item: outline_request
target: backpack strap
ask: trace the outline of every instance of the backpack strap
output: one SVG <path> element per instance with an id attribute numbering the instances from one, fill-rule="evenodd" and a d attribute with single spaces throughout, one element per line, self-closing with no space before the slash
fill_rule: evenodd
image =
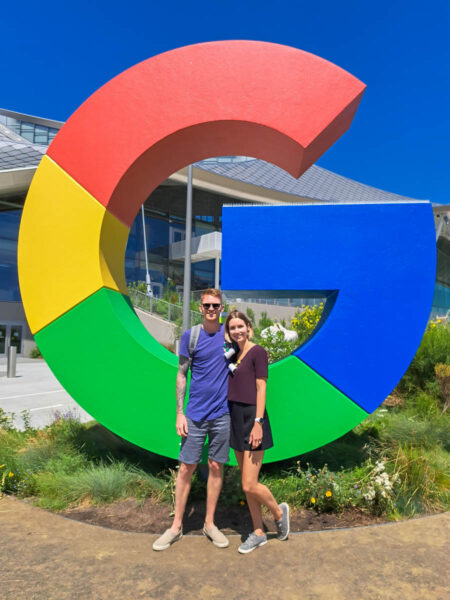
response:
<path id="1" fill-rule="evenodd" d="M 192 327 L 190 333 L 188 349 L 189 351 L 189 368 L 191 368 L 193 359 L 193 355 L 198 343 L 199 337 L 203 325 L 199 324 Z"/>

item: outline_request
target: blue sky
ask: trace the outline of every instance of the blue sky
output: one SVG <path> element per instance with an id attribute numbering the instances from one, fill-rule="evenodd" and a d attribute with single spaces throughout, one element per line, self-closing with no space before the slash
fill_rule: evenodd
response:
<path id="1" fill-rule="evenodd" d="M 2 17 L 0 25 L 1 70 L 0 107 L 64 121 L 91 93 L 116 74 L 144 59 L 175 47 L 198 42 L 222 39 L 249 39 L 271 41 L 297 47 L 325 58 L 346 69 L 367 84 L 367 90 L 351 128 L 317 163 L 321 166 L 364 183 L 410 197 L 450 203 L 450 176 L 449 153 L 450 123 L 450 3 L 446 1 L 342 1 L 230 0 L 226 3 L 215 0 L 153 2 L 127 1 L 30 2 L 26 0 Z"/>

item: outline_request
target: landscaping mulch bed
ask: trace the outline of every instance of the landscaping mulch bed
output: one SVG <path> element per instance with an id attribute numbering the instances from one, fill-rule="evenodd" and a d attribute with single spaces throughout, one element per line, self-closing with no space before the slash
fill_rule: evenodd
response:
<path id="1" fill-rule="evenodd" d="M 171 525 L 170 507 L 166 505 L 156 504 L 149 500 L 139 504 L 131 498 L 103 506 L 80 506 L 63 511 L 61 515 L 76 520 L 113 529 L 132 532 L 151 533 L 161 533 Z M 370 516 L 355 510 L 348 510 L 339 515 L 331 514 L 319 514 L 314 511 L 305 509 L 291 510 L 291 532 L 312 531 L 349 527 L 364 526 L 383 522 L 382 518 Z M 248 509 L 240 506 L 232 507 L 219 505 L 216 512 L 215 520 L 216 524 L 225 534 L 245 534 L 251 531 L 252 527 Z M 203 525 L 205 510 L 205 502 L 198 502 L 187 506 L 183 527 L 184 533 L 195 534 L 201 534 Z M 275 530 L 273 521 L 269 514 L 264 520 L 267 530 L 271 532 Z"/>

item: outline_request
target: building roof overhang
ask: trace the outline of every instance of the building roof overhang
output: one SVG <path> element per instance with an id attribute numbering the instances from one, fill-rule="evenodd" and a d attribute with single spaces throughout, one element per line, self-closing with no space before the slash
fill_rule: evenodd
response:
<path id="1" fill-rule="evenodd" d="M 0 196 L 7 196 L 16 195 L 20 193 L 26 193 L 30 185 L 32 179 L 37 168 L 37 166 L 31 166 L 0 171 Z"/>

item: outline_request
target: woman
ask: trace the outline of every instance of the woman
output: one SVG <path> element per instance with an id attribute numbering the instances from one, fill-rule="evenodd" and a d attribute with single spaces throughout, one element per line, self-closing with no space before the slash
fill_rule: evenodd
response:
<path id="1" fill-rule="evenodd" d="M 289 506 L 285 503 L 278 505 L 268 487 L 258 482 L 258 478 L 265 450 L 273 446 L 270 424 L 265 406 L 266 400 L 266 383 L 268 375 L 268 360 L 266 350 L 250 341 L 253 333 L 251 322 L 246 315 L 236 310 L 229 312 L 225 325 L 226 334 L 230 341 L 235 342 L 239 348 L 236 358 L 234 373 L 230 376 L 228 392 L 231 422 L 231 436 L 230 445 L 234 450 L 241 471 L 242 483 L 253 523 L 254 530 L 238 549 L 240 553 L 247 553 L 268 542 L 263 527 L 261 505 L 265 505 L 271 512 L 275 520 L 278 540 L 286 540 L 289 534 Z"/>

